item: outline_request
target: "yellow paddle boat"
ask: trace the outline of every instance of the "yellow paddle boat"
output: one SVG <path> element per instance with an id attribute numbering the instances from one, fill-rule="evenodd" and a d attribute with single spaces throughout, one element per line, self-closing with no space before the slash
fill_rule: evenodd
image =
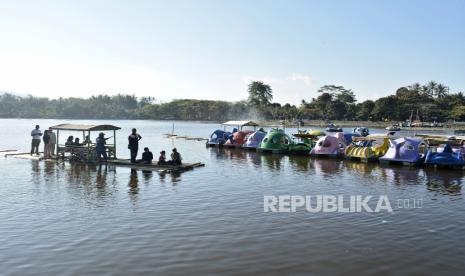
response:
<path id="1" fill-rule="evenodd" d="M 380 157 L 384 155 L 387 151 L 389 147 L 389 137 L 376 137 L 378 138 L 370 137 L 353 137 L 352 143 L 346 147 L 345 152 L 346 158 L 351 159 L 358 159 L 364 161 L 376 160 Z"/>

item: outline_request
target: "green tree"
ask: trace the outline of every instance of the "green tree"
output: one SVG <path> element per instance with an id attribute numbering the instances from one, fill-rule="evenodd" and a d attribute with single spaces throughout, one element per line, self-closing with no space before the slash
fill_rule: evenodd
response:
<path id="1" fill-rule="evenodd" d="M 343 86 L 331 85 L 324 85 L 317 91 L 320 93 L 327 93 L 331 95 L 342 102 L 350 104 L 351 103 L 355 103 L 356 101 L 355 95 L 353 91 L 349 89 L 344 88 Z"/>
<path id="2" fill-rule="evenodd" d="M 264 107 L 270 105 L 273 98 L 272 91 L 271 87 L 267 84 L 264 83 L 260 81 L 252 81 L 248 86 L 248 92 L 249 96 L 248 99 L 248 103 L 255 107 Z"/>
<path id="3" fill-rule="evenodd" d="M 461 105 L 462 106 L 455 106 L 450 115 L 450 118 L 457 121 L 465 121 L 465 106 Z"/>

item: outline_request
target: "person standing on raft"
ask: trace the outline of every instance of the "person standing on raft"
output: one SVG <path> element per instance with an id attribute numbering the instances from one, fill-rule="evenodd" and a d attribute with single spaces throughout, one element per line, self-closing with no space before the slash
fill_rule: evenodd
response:
<path id="1" fill-rule="evenodd" d="M 96 149 L 97 157 L 99 161 L 102 161 L 101 157 L 103 156 L 103 161 L 106 162 L 108 158 L 106 151 L 106 140 L 107 140 L 112 137 L 107 138 L 103 137 L 106 135 L 103 132 L 101 133 L 99 133 L 99 135 L 97 139 L 96 140 Z M 72 143 L 72 140 L 71 141 Z"/>
<path id="2" fill-rule="evenodd" d="M 136 129 L 134 128 L 133 127 L 131 135 L 129 135 L 128 140 L 128 149 L 130 149 L 131 163 L 136 163 L 137 154 L 138 152 L 139 142 L 142 137 L 138 134 Z"/>
<path id="3" fill-rule="evenodd" d="M 48 130 L 45 130 L 44 133 L 43 137 L 44 147 L 44 158 L 47 159 L 51 158 L 50 140 L 51 139 Z"/>
<path id="4" fill-rule="evenodd" d="M 32 140 L 31 145 L 31 155 L 35 154 L 34 153 L 34 151 L 36 155 L 39 155 L 39 146 L 41 142 L 41 139 L 42 133 L 40 130 L 40 126 L 38 125 L 36 125 L 34 130 L 31 131 Z"/>
<path id="5" fill-rule="evenodd" d="M 55 154 L 56 143 L 57 141 L 56 134 L 54 133 L 52 128 L 49 128 L 48 133 L 48 134 L 50 137 L 49 148 L 50 156 L 54 156 Z"/>

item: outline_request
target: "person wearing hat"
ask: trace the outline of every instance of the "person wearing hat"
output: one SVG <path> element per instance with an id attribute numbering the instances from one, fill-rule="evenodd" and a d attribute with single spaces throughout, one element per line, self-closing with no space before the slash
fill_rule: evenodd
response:
<path id="1" fill-rule="evenodd" d="M 167 164 L 166 157 L 166 153 L 163 149 L 160 153 L 160 155 L 158 161 L 158 165 L 165 165 Z"/>
<path id="2" fill-rule="evenodd" d="M 102 132 L 101 132 L 96 140 L 96 151 L 99 161 L 102 161 L 101 157 L 103 156 L 103 160 L 106 162 L 108 157 L 106 151 L 106 145 L 105 147 L 106 141 L 110 138 L 104 138 L 105 134 Z"/>
<path id="3" fill-rule="evenodd" d="M 142 155 L 142 160 L 144 164 L 151 164 L 153 159 L 153 155 L 151 151 L 150 151 L 148 147 L 146 147 L 145 146 L 144 151 Z"/>
<path id="4" fill-rule="evenodd" d="M 182 159 L 180 154 L 177 150 L 176 148 L 173 148 L 171 156 L 171 163 L 174 165 L 181 165 L 182 163 Z"/>

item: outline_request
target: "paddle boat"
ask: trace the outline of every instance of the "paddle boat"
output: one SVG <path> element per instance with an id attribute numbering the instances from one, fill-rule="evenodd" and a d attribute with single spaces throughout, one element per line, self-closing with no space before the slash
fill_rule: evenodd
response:
<path id="1" fill-rule="evenodd" d="M 228 132 L 223 130 L 217 129 L 219 130 L 215 130 L 210 136 L 207 142 L 206 141 L 206 146 L 209 147 L 217 146 L 221 146 L 226 142 L 228 138 L 231 134 L 231 132 Z"/>
<path id="2" fill-rule="evenodd" d="M 400 131 L 401 129 L 398 124 L 394 124 L 394 125 L 389 126 L 385 128 L 386 130 L 391 131 Z"/>
<path id="3" fill-rule="evenodd" d="M 427 149 L 427 146 L 424 140 L 420 138 L 406 137 L 404 138 L 399 138 L 395 140 L 390 140 L 390 146 L 388 150 L 385 155 L 379 158 L 381 163 L 399 163 L 405 165 L 418 165 L 423 163 L 425 157 L 425 153 Z"/>
<path id="4" fill-rule="evenodd" d="M 293 155 L 308 155 L 312 149 L 312 145 L 310 144 L 305 143 L 301 142 L 293 142 L 289 144 L 288 153 L 288 154 Z"/>
<path id="5" fill-rule="evenodd" d="M 314 156 L 318 156 L 337 157 L 342 155 L 345 147 L 346 147 L 347 143 L 342 133 L 338 132 L 335 136 L 326 136 L 319 138 L 314 147 L 311 151 L 310 154 Z"/>
<path id="6" fill-rule="evenodd" d="M 206 143 L 207 146 L 223 146 L 227 141 L 228 140 L 232 140 L 233 143 L 234 136 L 233 138 L 233 133 L 244 130 L 244 127 L 253 127 L 254 131 L 258 125 L 258 123 L 251 121 L 228 121 L 224 123 L 222 123 L 223 129 L 223 130 L 219 129 L 215 130 L 210 136 Z M 228 126 L 229 127 L 233 127 L 232 131 L 227 131 Z"/>
<path id="7" fill-rule="evenodd" d="M 445 144 L 445 146 L 441 148 L 437 148 L 437 151 L 433 151 L 432 149 L 428 150 L 425 159 L 425 165 L 441 166 L 446 167 L 464 167 L 465 163 L 461 148 L 453 149 L 450 144 Z"/>
<path id="8" fill-rule="evenodd" d="M 272 129 L 265 135 L 258 148 L 257 146 L 257 151 L 263 152 L 276 153 L 287 153 L 289 148 L 288 145 L 293 142 L 292 141 L 291 137 L 290 137 L 281 129 Z"/>
<path id="9" fill-rule="evenodd" d="M 278 154 L 289 154 L 304 155 L 309 153 L 312 147 L 308 144 L 301 142 L 294 142 L 290 136 L 285 133 L 283 129 L 272 129 L 265 136 L 256 151 L 262 152 L 266 152 Z"/>
<path id="10" fill-rule="evenodd" d="M 370 133 L 369 134 L 369 129 L 365 127 L 357 127 L 353 129 L 352 133 L 355 133 L 361 135 L 363 137 L 365 137 L 369 135 Z"/>
<path id="11" fill-rule="evenodd" d="M 303 143 L 310 145 L 313 147 L 318 139 L 318 138 L 326 135 L 327 134 L 323 131 L 317 130 L 310 130 L 306 131 L 300 131 L 297 133 L 292 135 Z"/>
<path id="12" fill-rule="evenodd" d="M 241 147 L 245 144 L 247 140 L 246 139 L 247 135 L 248 135 L 254 132 L 250 130 L 241 130 L 239 131 L 234 131 L 223 145 L 224 147 L 235 148 Z"/>
<path id="13" fill-rule="evenodd" d="M 330 125 L 329 123 L 326 129 L 327 132 L 343 132 L 343 129 L 339 127 L 338 127 L 331 123 Z"/>
<path id="14" fill-rule="evenodd" d="M 259 145 L 262 141 L 266 135 L 266 132 L 262 129 L 260 129 L 247 135 L 245 144 L 242 146 L 246 149 L 252 150 L 256 150 Z"/>
<path id="15" fill-rule="evenodd" d="M 358 159 L 362 161 L 371 161 L 379 159 L 381 156 L 385 155 L 389 148 L 389 137 L 379 138 L 358 137 L 354 137 L 352 143 L 345 148 L 345 154 L 346 158 L 351 159 Z"/>
<path id="16" fill-rule="evenodd" d="M 323 131 L 319 130 L 310 130 L 312 129 L 309 130 L 306 132 L 307 134 L 312 135 L 316 137 L 321 137 L 326 135 L 327 134 Z"/>
<path id="17" fill-rule="evenodd" d="M 360 134 L 356 133 L 343 133 L 341 137 L 342 137 L 342 138 L 345 142 L 346 145 L 349 145 L 352 141 L 354 138 L 359 137 L 363 137 Z M 336 136 L 340 134 L 338 133 L 337 133 Z"/>

